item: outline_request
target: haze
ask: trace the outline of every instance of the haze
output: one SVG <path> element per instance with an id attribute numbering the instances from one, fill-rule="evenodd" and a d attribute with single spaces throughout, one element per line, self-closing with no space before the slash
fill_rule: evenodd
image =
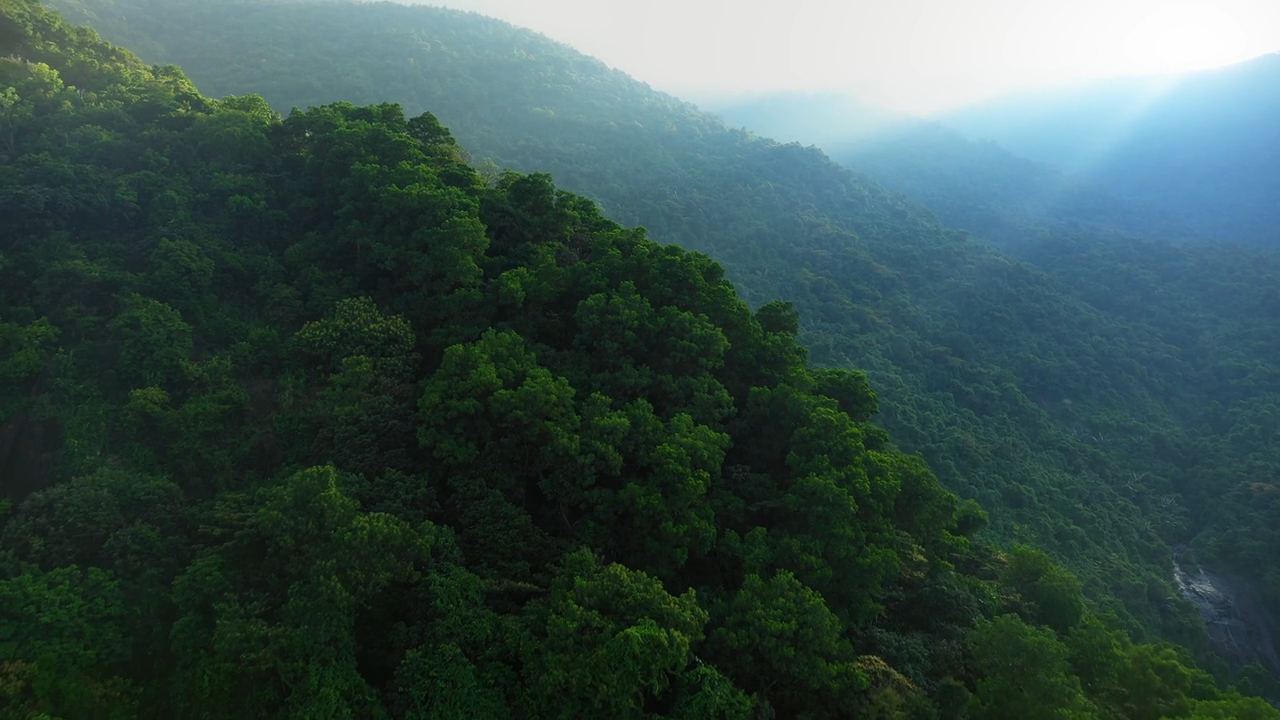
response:
<path id="1" fill-rule="evenodd" d="M 1090 78 L 1186 71 L 1233 63 L 1280 49 L 1280 3 L 1275 0 L 1224 0 L 1212 2 L 1170 2 L 1166 0 L 803 0 L 626 0 L 433 0 L 434 4 L 483 13 L 538 31 L 596 57 L 660 89 L 693 100 L 715 100 L 741 94 L 780 91 L 844 92 L 889 110 L 919 114 L 942 111 L 1005 92 Z"/>

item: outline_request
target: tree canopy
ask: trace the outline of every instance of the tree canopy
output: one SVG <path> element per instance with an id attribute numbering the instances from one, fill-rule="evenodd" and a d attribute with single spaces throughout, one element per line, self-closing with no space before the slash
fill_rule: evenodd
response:
<path id="1" fill-rule="evenodd" d="M 880 404 L 865 375 L 849 369 L 814 369 L 796 338 L 806 317 L 782 301 L 750 309 L 709 256 L 656 242 L 538 174 L 481 175 L 437 118 L 388 105 L 327 104 L 279 116 L 258 96 L 204 98 L 177 68 L 149 66 L 26 0 L 0 0 L 0 72 L 9 104 L 8 153 L 0 162 L 0 338 L 3 525 L 0 546 L 0 709 L 17 718 L 797 717 L 974 718 L 1030 709 L 1034 716 L 1182 717 L 1280 713 L 1222 687 L 1173 646 L 1136 643 L 1081 596 L 1079 581 L 1037 549 L 993 547 L 979 534 L 984 511 L 945 490 L 920 457 L 903 454 L 871 420 Z M 1038 696 L 1008 692 L 1010 655 L 1036 659 Z"/>

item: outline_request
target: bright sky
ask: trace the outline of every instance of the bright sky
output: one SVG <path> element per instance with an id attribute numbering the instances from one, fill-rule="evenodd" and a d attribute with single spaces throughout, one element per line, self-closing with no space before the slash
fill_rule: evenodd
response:
<path id="1" fill-rule="evenodd" d="M 542 32 L 660 89 L 691 100 L 708 100 L 736 94 L 782 90 L 850 92 L 865 101 L 896 111 L 930 113 L 1009 91 L 1096 77 L 1185 71 L 1228 64 L 1280 50 L 1280 0 L 424 0 L 429 3 L 476 11 Z"/>

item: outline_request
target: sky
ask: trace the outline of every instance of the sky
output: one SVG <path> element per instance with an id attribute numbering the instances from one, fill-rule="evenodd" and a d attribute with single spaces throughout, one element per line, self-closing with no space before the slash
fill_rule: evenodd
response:
<path id="1" fill-rule="evenodd" d="M 659 89 L 693 101 L 718 101 L 737 95 L 779 91 L 842 92 L 891 111 L 926 115 L 1007 92 L 1100 77 L 1179 72 L 1224 65 L 1280 50 L 1280 0 L 838 0 L 425 0 L 429 4 L 475 11 L 533 29 L 595 57 Z"/>

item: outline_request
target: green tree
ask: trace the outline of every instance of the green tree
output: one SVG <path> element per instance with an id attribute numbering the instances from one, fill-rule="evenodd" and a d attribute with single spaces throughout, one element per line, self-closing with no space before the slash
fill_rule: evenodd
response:
<path id="1" fill-rule="evenodd" d="M 869 681 L 857 670 L 855 651 L 842 634 L 840 621 L 828 608 L 822 596 L 785 571 L 780 571 L 767 580 L 748 574 L 740 591 L 715 606 L 713 627 L 708 636 L 707 654 L 738 685 L 781 715 L 820 718 L 849 716 L 863 709 L 863 693 Z"/>
<path id="2" fill-rule="evenodd" d="M 525 690 L 521 704 L 533 715 L 550 718 L 649 718 L 646 707 L 657 699 L 680 693 L 674 704 L 685 712 L 696 707 L 707 717 L 744 717 L 745 702 L 742 696 L 712 674 L 698 669 L 692 649 L 702 638 L 707 616 L 691 591 L 677 597 L 669 595 L 656 579 L 616 564 L 601 566 L 587 550 L 571 553 L 546 599 L 530 604 L 525 613 L 527 630 L 535 639 L 523 653 Z"/>
<path id="3" fill-rule="evenodd" d="M 199 556 L 175 583 L 174 595 L 180 614 L 172 633 L 178 659 L 174 702 L 187 713 L 202 706 L 221 715 L 247 717 L 334 717 L 375 712 L 380 702 L 358 671 L 353 631 L 358 612 L 392 584 L 417 580 L 417 564 L 431 555 L 432 527 L 413 528 L 389 516 L 363 513 L 340 489 L 338 475 L 331 467 L 305 470 L 249 496 L 225 499 L 215 511 L 221 541 Z"/>
<path id="4" fill-rule="evenodd" d="M 971 635 L 969 640 L 975 666 L 980 673 L 972 716 L 1000 720 L 1035 718 L 1087 719 L 1099 717 L 1096 708 L 1083 694 L 1078 680 L 1070 671 L 1067 649 L 1050 630 L 1030 626 L 1014 615 L 1004 615 L 982 623 Z"/>
<path id="5" fill-rule="evenodd" d="M 1029 617 L 1045 624 L 1060 633 L 1065 633 L 1080 622 L 1085 608 L 1079 581 L 1052 561 L 1045 553 L 1026 546 L 1017 546 L 1007 555 L 1007 564 L 1000 581 L 1017 593 L 1022 602 L 1022 609 Z"/>
<path id="6" fill-rule="evenodd" d="M 120 347 L 114 370 L 126 386 L 141 387 L 172 382 L 181 377 L 181 364 L 190 358 L 193 345 L 191 327 L 174 308 L 160 301 L 135 294 L 124 299 L 122 311 L 107 325 L 119 339 Z"/>
<path id="7" fill-rule="evenodd" d="M 125 612 L 118 583 L 109 573 L 96 568 L 82 569 L 72 566 L 44 573 L 32 571 L 0 581 L 0 700 L 7 715 L 15 717 L 58 716 L 110 720 L 134 717 L 130 683 L 114 673 L 123 672 L 132 651 L 122 626 Z"/>

